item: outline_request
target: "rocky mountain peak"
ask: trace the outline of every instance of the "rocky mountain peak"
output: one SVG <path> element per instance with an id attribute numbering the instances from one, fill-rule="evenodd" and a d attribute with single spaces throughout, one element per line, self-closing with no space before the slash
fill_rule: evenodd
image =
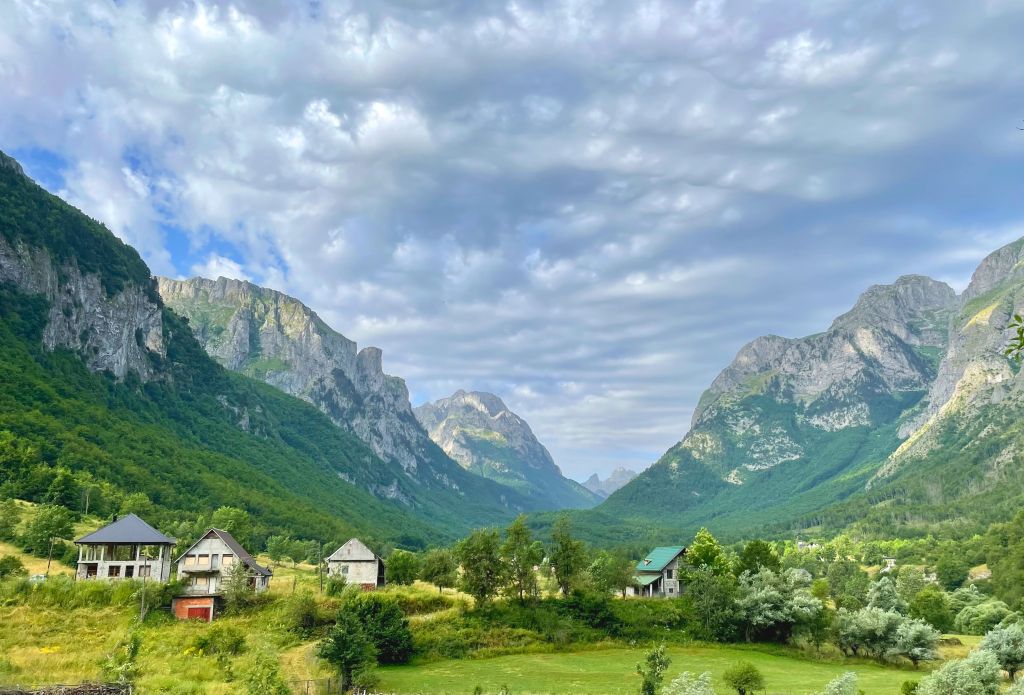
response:
<path id="1" fill-rule="evenodd" d="M 626 485 L 639 475 L 634 471 L 623 467 L 618 467 L 610 473 L 606 479 L 602 480 L 597 473 L 591 475 L 583 484 L 587 489 L 604 498 L 609 496 Z"/>
<path id="2" fill-rule="evenodd" d="M 869 327 L 886 330 L 911 345 L 944 345 L 947 336 L 949 313 L 957 306 L 956 292 L 947 284 L 922 275 L 906 275 L 887 285 L 874 285 L 862 294 L 852 309 L 835 320 L 829 330 L 851 330 L 861 327 Z"/>
<path id="3" fill-rule="evenodd" d="M 962 297 L 964 304 L 995 289 L 1008 281 L 1024 278 L 1024 237 L 993 252 L 983 260 L 975 271 L 969 284 Z"/>
<path id="4" fill-rule="evenodd" d="M 18 161 L 2 152 L 0 152 L 0 168 L 10 170 L 25 177 L 25 173 L 22 167 Z"/>
<path id="5" fill-rule="evenodd" d="M 538 441 L 527 422 L 509 409 L 500 397 L 488 392 L 458 390 L 450 396 L 415 408 L 414 413 L 434 441 L 452 458 L 466 469 L 523 491 L 534 499 L 545 499 L 547 508 L 592 506 L 598 499 L 579 484 L 565 478 L 545 447 Z"/>

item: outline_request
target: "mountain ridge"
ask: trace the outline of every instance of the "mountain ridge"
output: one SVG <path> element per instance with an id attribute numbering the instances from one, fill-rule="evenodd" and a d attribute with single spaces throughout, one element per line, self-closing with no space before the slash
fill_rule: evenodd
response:
<path id="1" fill-rule="evenodd" d="M 594 506 L 600 499 L 580 484 L 565 477 L 547 450 L 536 438 L 527 422 L 508 408 L 501 398 L 492 393 L 475 391 L 469 392 L 460 389 L 450 396 L 415 408 L 414 413 L 432 439 L 454 460 L 466 469 L 521 491 L 532 499 L 544 501 L 539 509 L 584 508 Z"/>

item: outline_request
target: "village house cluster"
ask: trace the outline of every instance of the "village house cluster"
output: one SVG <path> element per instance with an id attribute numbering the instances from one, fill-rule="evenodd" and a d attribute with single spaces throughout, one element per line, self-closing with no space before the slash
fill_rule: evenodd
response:
<path id="1" fill-rule="evenodd" d="M 154 579 L 164 583 L 170 579 L 172 566 L 183 585 L 182 594 L 172 600 L 172 611 L 177 618 L 212 621 L 223 606 L 223 594 L 234 572 L 244 572 L 249 587 L 256 592 L 265 591 L 269 586 L 273 571 L 261 565 L 226 530 L 211 528 L 176 558 L 171 557 L 177 541 L 161 533 L 134 514 L 128 514 L 75 541 L 79 548 L 77 578 L 83 580 Z M 687 549 L 682 546 L 655 547 L 634 567 L 634 586 L 627 591 L 628 596 L 670 598 L 681 594 L 680 569 Z M 385 586 L 385 562 L 359 539 L 351 539 L 326 558 L 327 576 L 344 578 L 348 584 L 371 590 Z"/>
<path id="2" fill-rule="evenodd" d="M 261 565 L 226 530 L 211 528 L 176 558 L 172 558 L 176 540 L 161 533 L 134 514 L 128 514 L 75 541 L 79 548 L 77 578 L 83 580 L 153 579 L 162 582 L 169 581 L 173 565 L 177 577 L 184 585 L 181 595 L 172 600 L 172 611 L 177 618 L 212 621 L 223 605 L 223 594 L 229 580 L 234 580 L 234 572 L 243 572 L 249 587 L 257 593 L 268 589 L 273 571 Z M 358 539 L 351 539 L 327 559 L 329 575 L 344 577 L 348 582 L 369 590 L 385 586 L 385 568 L 383 560 Z"/>

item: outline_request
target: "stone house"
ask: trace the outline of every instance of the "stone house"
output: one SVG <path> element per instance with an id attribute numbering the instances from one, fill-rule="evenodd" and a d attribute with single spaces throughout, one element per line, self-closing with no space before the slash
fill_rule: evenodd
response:
<path id="1" fill-rule="evenodd" d="M 678 596 L 681 590 L 681 584 L 679 576 L 681 561 L 686 552 L 686 548 L 681 546 L 655 548 L 642 560 L 637 563 L 634 573 L 635 587 L 628 591 L 628 595 L 648 597 L 673 597 Z"/>
<path id="2" fill-rule="evenodd" d="M 241 571 L 246 573 L 249 585 L 258 593 L 268 589 L 272 572 L 255 561 L 252 557 L 227 531 L 211 527 L 197 541 L 180 555 L 176 561 L 177 577 L 185 582 L 184 594 L 172 600 L 172 611 L 177 618 L 212 621 L 224 603 L 222 597 L 226 583 L 234 572 Z"/>
<path id="3" fill-rule="evenodd" d="M 351 539 L 335 551 L 332 555 L 327 558 L 328 576 L 342 577 L 350 584 L 359 585 L 365 590 L 371 590 L 385 586 L 385 562 L 358 539 Z"/>
<path id="4" fill-rule="evenodd" d="M 172 551 L 176 541 L 159 532 L 135 514 L 128 514 L 75 541 L 79 548 L 79 558 L 77 566 L 77 579 L 88 580 L 95 579 L 112 580 L 142 578 L 150 578 L 162 582 L 169 581 Z"/>

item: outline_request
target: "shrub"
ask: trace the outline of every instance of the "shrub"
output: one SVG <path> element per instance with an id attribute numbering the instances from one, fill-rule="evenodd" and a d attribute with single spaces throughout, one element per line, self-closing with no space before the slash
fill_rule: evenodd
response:
<path id="1" fill-rule="evenodd" d="M 737 691 L 738 695 L 746 695 L 755 691 L 764 689 L 765 685 L 763 676 L 755 666 L 746 662 L 741 662 L 725 671 L 723 675 L 723 679 L 728 686 Z"/>
<path id="2" fill-rule="evenodd" d="M 613 628 L 617 625 L 617 619 L 611 608 L 612 601 L 608 595 L 590 591 L 575 590 L 570 593 L 569 597 L 560 603 L 560 608 L 563 613 L 581 622 L 589 627 L 606 630 Z"/>
<path id="3" fill-rule="evenodd" d="M 308 592 L 301 592 L 290 596 L 284 601 L 282 612 L 282 624 L 290 631 L 306 637 L 311 633 L 318 623 L 318 609 L 314 597 Z"/>
<path id="4" fill-rule="evenodd" d="M 1011 614 L 1008 606 L 1001 601 L 993 600 L 967 606 L 956 616 L 955 623 L 956 630 L 962 634 L 977 635 L 983 635 L 996 626 Z"/>
<path id="5" fill-rule="evenodd" d="M 245 637 L 239 629 L 231 625 L 222 623 L 215 623 L 208 629 L 206 633 L 196 638 L 193 643 L 194 648 L 210 655 L 237 655 L 243 652 L 245 647 Z"/>
<path id="6" fill-rule="evenodd" d="M 636 673 L 641 676 L 642 681 L 640 691 L 641 695 L 656 695 L 664 678 L 664 674 L 671 662 L 666 653 L 666 646 L 662 644 L 648 653 L 643 663 L 636 664 Z"/>
<path id="7" fill-rule="evenodd" d="M 28 572 L 21 560 L 17 557 L 8 555 L 0 558 L 0 579 L 4 579 L 10 577 L 27 576 Z"/>
<path id="8" fill-rule="evenodd" d="M 939 669 L 920 681 L 916 693 L 920 695 L 994 695 L 998 694 L 1001 675 L 1000 668 L 994 655 L 984 650 L 972 652 L 966 659 L 948 662 Z"/>
<path id="9" fill-rule="evenodd" d="M 997 627 L 986 635 L 980 644 L 980 648 L 989 651 L 994 655 L 1001 666 L 1008 674 L 1011 680 L 1015 680 L 1017 672 L 1024 668 L 1024 630 L 1018 625 L 1012 625 L 1007 627 Z"/>
<path id="10" fill-rule="evenodd" d="M 394 596 L 376 593 L 356 595 L 347 600 L 341 612 L 354 614 L 376 650 L 379 664 L 397 664 L 406 663 L 411 657 L 413 649 L 412 635 L 407 620 Z"/>
<path id="11" fill-rule="evenodd" d="M 325 594 L 330 597 L 340 597 L 344 592 L 347 586 L 347 582 L 344 577 L 338 576 L 332 576 L 327 578 L 325 585 Z"/>
<path id="12" fill-rule="evenodd" d="M 255 657 L 244 677 L 243 681 L 248 695 L 290 695 L 291 692 L 281 676 L 279 665 L 276 657 L 268 653 L 260 652 Z"/>

